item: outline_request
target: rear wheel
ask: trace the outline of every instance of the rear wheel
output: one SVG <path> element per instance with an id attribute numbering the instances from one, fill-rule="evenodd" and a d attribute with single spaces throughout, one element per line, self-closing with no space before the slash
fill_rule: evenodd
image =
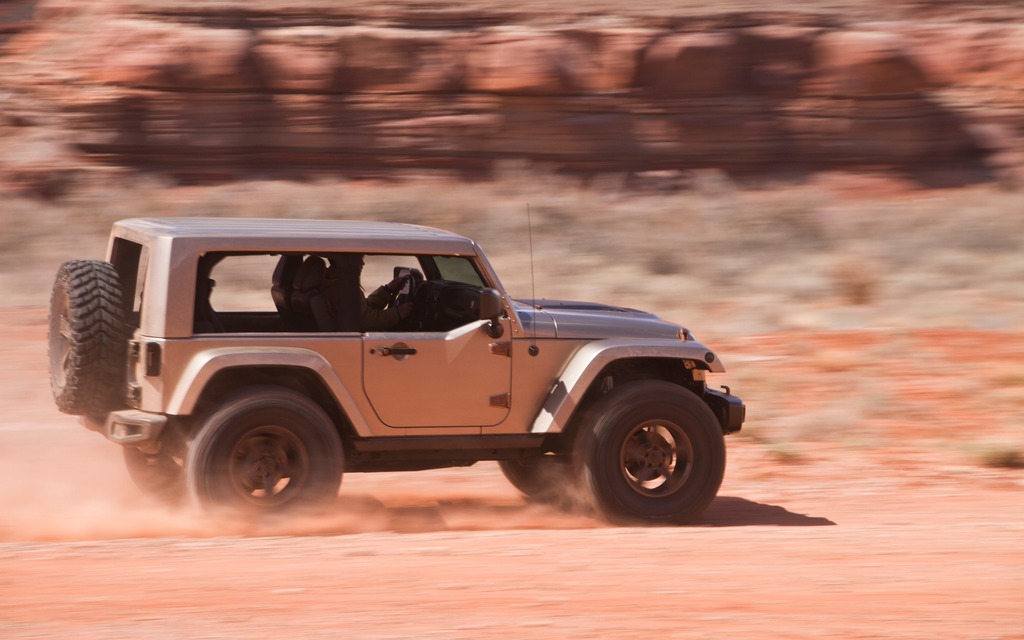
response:
<path id="1" fill-rule="evenodd" d="M 593 492 L 598 507 L 613 520 L 659 522 L 680 524 L 690 522 L 699 516 L 716 496 L 724 474 L 725 450 L 723 434 L 715 416 L 700 398 L 683 388 L 663 381 L 645 380 L 626 384 L 609 392 L 593 407 L 594 425 L 583 441 L 582 470 L 586 483 Z"/>
<path id="2" fill-rule="evenodd" d="M 287 389 L 267 386 L 248 389 L 229 398 L 203 421 L 189 448 L 185 467 L 188 493 L 203 508 L 225 508 L 232 511 L 265 513 L 324 507 L 336 499 L 343 471 L 343 456 L 341 442 L 332 422 L 320 406 L 307 397 Z"/>

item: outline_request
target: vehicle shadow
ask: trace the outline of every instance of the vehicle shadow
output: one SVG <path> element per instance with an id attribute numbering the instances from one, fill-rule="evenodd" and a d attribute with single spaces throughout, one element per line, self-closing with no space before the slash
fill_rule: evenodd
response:
<path id="1" fill-rule="evenodd" d="M 614 526 L 591 512 L 567 505 L 555 505 L 525 502 L 517 504 L 499 503 L 477 498 L 442 499 L 429 504 L 413 505 L 387 505 L 368 495 L 349 496 L 338 501 L 336 518 L 320 518 L 309 533 L 326 534 L 378 531 L 390 531 L 398 533 L 415 533 L 445 531 L 592 529 Z M 688 526 L 698 527 L 775 526 L 836 526 L 830 519 L 792 512 L 781 506 L 761 503 L 737 497 L 719 496 L 701 517 Z"/>
<path id="2" fill-rule="evenodd" d="M 781 506 L 760 503 L 737 497 L 718 496 L 699 519 L 695 522 L 693 526 L 717 527 L 740 526 L 836 526 L 835 522 L 827 518 L 806 515 L 792 512 Z"/>

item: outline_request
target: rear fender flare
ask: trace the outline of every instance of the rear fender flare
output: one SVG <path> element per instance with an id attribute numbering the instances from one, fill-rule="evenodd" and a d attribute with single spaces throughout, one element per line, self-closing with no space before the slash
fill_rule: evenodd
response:
<path id="1" fill-rule="evenodd" d="M 194 411 L 203 391 L 218 372 L 232 368 L 265 367 L 289 367 L 309 370 L 319 377 L 333 395 L 358 435 L 368 435 L 370 430 L 350 393 L 335 372 L 333 368 L 321 354 L 307 349 L 286 347 L 271 349 L 260 347 L 242 348 L 234 347 L 204 351 L 194 356 L 186 367 L 167 404 L 166 413 L 173 415 L 189 415 Z"/>

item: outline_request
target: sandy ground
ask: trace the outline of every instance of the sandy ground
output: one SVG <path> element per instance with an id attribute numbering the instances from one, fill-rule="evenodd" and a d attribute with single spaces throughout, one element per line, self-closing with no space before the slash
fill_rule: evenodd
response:
<path id="1" fill-rule="evenodd" d="M 892 446 L 866 447 L 820 440 L 801 444 L 801 462 L 786 461 L 753 437 L 729 438 L 729 465 L 719 497 L 695 527 L 623 528 L 524 502 L 491 462 L 460 470 L 346 476 L 336 514 L 316 520 L 263 524 L 212 521 L 189 511 L 172 512 L 148 502 L 128 480 L 118 448 L 53 410 L 45 375 L 44 309 L 0 309 L 0 462 L 0 638 L 714 638 L 922 638 L 1024 639 L 1024 470 L 986 468 L 936 449 L 896 440 Z M 778 344 L 769 339 L 743 342 L 739 362 L 755 363 Z M 943 356 L 976 362 L 983 356 L 969 340 Z M 751 425 L 756 428 L 758 406 L 751 406 Z"/>

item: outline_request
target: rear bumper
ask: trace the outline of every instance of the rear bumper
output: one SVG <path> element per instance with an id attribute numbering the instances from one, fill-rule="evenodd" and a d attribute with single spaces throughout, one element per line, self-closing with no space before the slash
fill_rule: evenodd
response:
<path id="1" fill-rule="evenodd" d="M 740 398 L 729 393 L 727 388 L 725 392 L 708 388 L 704 397 L 705 401 L 715 414 L 718 419 L 724 434 L 730 434 L 740 431 L 745 418 L 745 406 Z"/>
<path id="2" fill-rule="evenodd" d="M 109 440 L 120 445 L 139 448 L 145 450 L 156 445 L 167 422 L 167 416 L 132 409 L 112 412 L 101 416 L 81 416 L 80 421 L 87 428 L 102 434 Z"/>

